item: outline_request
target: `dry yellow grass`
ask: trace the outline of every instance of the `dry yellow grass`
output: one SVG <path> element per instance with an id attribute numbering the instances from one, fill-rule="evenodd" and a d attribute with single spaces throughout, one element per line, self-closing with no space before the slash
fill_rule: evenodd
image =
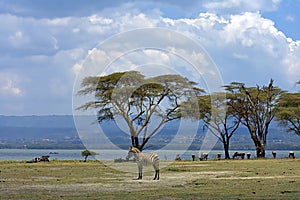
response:
<path id="1" fill-rule="evenodd" d="M 224 199 L 299 199 L 300 193 L 300 159 L 258 159 L 256 160 L 232 160 L 210 161 L 186 161 L 170 163 L 164 163 L 169 165 L 161 170 L 161 180 L 157 181 L 153 181 L 154 172 L 145 172 L 143 180 L 133 180 L 138 175 L 135 173 L 127 173 L 115 170 L 108 167 L 97 161 L 80 162 L 78 161 L 52 161 L 48 163 L 39 163 L 7 162 L 4 161 L 0 162 L 0 199 L 116 199 Z M 135 165 L 129 165 L 126 163 L 120 163 L 124 169 L 134 167 L 133 171 L 137 170 Z"/>

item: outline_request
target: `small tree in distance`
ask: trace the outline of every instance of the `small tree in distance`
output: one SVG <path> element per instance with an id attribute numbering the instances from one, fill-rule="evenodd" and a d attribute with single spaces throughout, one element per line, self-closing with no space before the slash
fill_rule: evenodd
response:
<path id="1" fill-rule="evenodd" d="M 82 151 L 81 153 L 84 158 L 84 162 L 86 162 L 89 155 L 90 156 L 94 156 L 99 154 L 97 153 L 92 151 L 85 149 L 87 150 Z"/>

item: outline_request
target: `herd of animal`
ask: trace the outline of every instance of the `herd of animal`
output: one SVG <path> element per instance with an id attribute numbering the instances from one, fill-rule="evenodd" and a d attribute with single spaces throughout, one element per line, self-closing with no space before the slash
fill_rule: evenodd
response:
<path id="1" fill-rule="evenodd" d="M 141 152 L 138 148 L 134 147 L 130 147 L 127 155 L 126 160 L 128 160 L 132 157 L 134 157 L 138 167 L 138 180 L 142 179 L 143 166 L 152 165 L 155 171 L 155 175 L 153 180 L 159 180 L 159 157 L 156 153 L 152 153 L 146 154 Z M 234 159 L 244 159 L 246 154 L 248 160 L 249 159 L 250 159 L 251 154 L 249 153 L 239 152 L 235 152 L 232 157 Z M 207 160 L 208 158 L 208 154 L 203 152 L 199 158 L 199 160 Z M 295 158 L 294 152 L 290 150 L 289 154 L 289 158 Z M 175 160 L 180 161 L 181 159 L 179 155 L 176 155 L 176 156 Z M 272 154 L 275 159 L 276 157 L 276 151 L 273 151 Z M 195 156 L 193 153 L 192 156 L 193 161 L 195 160 Z M 218 154 L 218 158 L 221 158 L 221 155 Z"/>
<path id="2" fill-rule="evenodd" d="M 138 167 L 138 176 L 137 180 L 142 180 L 143 166 L 148 166 L 150 165 L 154 167 L 155 173 L 153 180 L 159 180 L 160 176 L 159 171 L 160 173 L 159 164 L 159 160 L 160 160 L 159 156 L 155 153 L 142 153 L 138 148 L 134 147 L 131 146 L 126 157 L 126 161 L 133 157 Z M 244 159 L 246 154 L 248 159 L 250 159 L 251 154 L 249 153 L 245 154 L 244 152 L 236 152 L 232 155 L 233 159 Z M 26 162 L 28 163 L 41 162 L 41 161 L 45 162 L 49 162 L 49 156 L 40 156 L 42 157 L 35 158 L 29 161 Z M 209 159 L 208 158 L 208 154 L 203 152 L 199 158 L 200 161 Z M 295 158 L 294 152 L 292 151 L 290 152 L 289 153 L 289 158 Z M 272 154 L 275 159 L 276 157 L 276 151 L 273 151 Z M 177 155 L 175 160 L 181 160 L 180 156 L 178 155 Z M 193 153 L 192 156 L 193 161 L 195 160 L 195 156 Z M 222 157 L 218 153 L 218 158 Z"/>

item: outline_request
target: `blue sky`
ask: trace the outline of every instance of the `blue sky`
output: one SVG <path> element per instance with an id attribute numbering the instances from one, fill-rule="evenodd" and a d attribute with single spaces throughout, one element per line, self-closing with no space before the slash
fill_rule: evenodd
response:
<path id="1" fill-rule="evenodd" d="M 235 81 L 243 82 L 248 85 L 267 84 L 271 78 L 275 79 L 275 84 L 286 90 L 295 90 L 295 82 L 300 80 L 300 13 L 300 0 L 226 0 L 222 1 L 214 0 L 185 1 L 177 0 L 160 1 L 156 0 L 143 1 L 131 0 L 123 1 L 113 0 L 109 1 L 61 0 L 42 1 L 36 0 L 0 0 L 0 115 L 36 115 L 59 114 L 72 114 L 72 98 L 74 81 L 88 52 L 101 42 L 116 34 L 138 28 L 161 27 L 179 32 L 195 40 L 201 44 L 216 64 L 225 84 Z"/>

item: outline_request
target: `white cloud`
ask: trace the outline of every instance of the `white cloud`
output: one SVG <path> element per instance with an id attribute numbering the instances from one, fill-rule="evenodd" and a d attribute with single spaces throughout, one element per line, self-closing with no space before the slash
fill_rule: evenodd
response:
<path id="1" fill-rule="evenodd" d="M 113 20 L 109 18 L 105 18 L 97 15 L 93 15 L 89 17 L 90 22 L 95 25 L 95 24 L 102 25 L 111 25 L 113 22 Z"/>
<path id="2" fill-rule="evenodd" d="M 51 26 L 56 27 L 60 26 L 61 27 L 68 26 L 71 22 L 72 18 L 68 17 L 65 17 L 61 18 L 47 19 L 43 19 L 39 20 L 42 21 L 42 22 Z"/>
<path id="3" fill-rule="evenodd" d="M 58 79 L 54 79 L 50 81 L 50 91 L 52 95 L 65 96 L 70 94 L 69 87 L 70 86 L 63 81 L 63 80 Z"/>
<path id="4" fill-rule="evenodd" d="M 72 71 L 76 76 L 79 72 L 80 74 L 80 70 L 81 71 L 83 67 L 81 63 L 75 63 L 72 68 Z"/>
<path id="5" fill-rule="evenodd" d="M 237 7 L 241 5 L 241 1 L 235 0 L 231 0 L 227 1 L 214 1 L 206 2 L 204 5 L 205 8 L 209 10 L 214 9 L 225 9 Z"/>
<path id="6" fill-rule="evenodd" d="M 293 52 L 298 50 L 299 51 L 300 44 L 300 40 L 294 41 L 290 38 L 287 38 L 287 43 L 288 41 L 290 51 Z"/>
<path id="7" fill-rule="evenodd" d="M 273 21 L 261 17 L 260 13 L 253 13 L 247 12 L 240 15 L 231 15 L 229 22 L 222 32 L 222 35 L 226 42 L 240 42 L 243 46 L 248 47 L 255 45 L 264 45 L 262 38 L 269 40 L 271 38 L 268 36 L 272 36 L 275 38 L 281 37 L 285 37 L 284 34 L 276 29 Z M 272 41 L 267 41 L 270 42 Z"/>
<path id="8" fill-rule="evenodd" d="M 121 6 L 116 12 L 100 12 L 88 16 L 76 17 L 66 17 L 49 19 L 45 18 L 42 19 L 16 16 L 5 14 L 1 15 L 0 27 L 5 27 L 0 30 L 1 53 L 0 58 L 0 67 L 7 71 L 0 76 L 0 95 L 8 95 L 12 97 L 29 96 L 33 98 L 42 94 L 46 96 L 47 89 L 53 93 L 65 97 L 72 93 L 72 84 L 75 78 L 74 73 L 80 72 L 82 68 L 82 63 L 89 50 L 95 47 L 99 43 L 118 33 L 138 28 L 153 27 L 162 27 L 180 32 L 200 43 L 206 49 L 218 66 L 226 83 L 233 81 L 240 81 L 252 84 L 266 83 L 272 77 L 285 88 L 289 88 L 300 75 L 299 59 L 300 55 L 300 42 L 287 37 L 276 28 L 276 24 L 271 20 L 263 17 L 257 10 L 271 11 L 276 9 L 281 1 L 262 1 L 258 0 L 250 1 L 234 0 L 224 1 L 210 1 L 206 0 L 204 6 L 209 11 L 201 13 L 196 17 L 174 19 L 158 16 L 159 12 L 151 13 L 144 13 L 136 9 L 129 12 Z M 163 65 L 176 66 L 182 64 L 166 53 L 150 50 L 135 54 L 119 59 L 123 69 L 131 69 L 150 62 Z M 111 47 L 111 49 L 123 48 L 122 51 L 97 52 L 84 64 L 105 63 L 111 58 L 121 56 L 124 49 L 129 49 L 144 39 L 133 36 L 129 40 L 118 43 L 119 47 Z M 23 85 L 20 76 L 12 76 L 15 72 L 31 78 L 32 82 Z M 201 59 L 201 55 L 194 55 L 190 52 L 184 52 L 194 59 Z M 93 70 L 100 71 L 102 66 L 95 66 L 89 73 L 91 74 Z M 37 92 L 28 89 L 41 87 Z M 174 37 L 175 42 L 180 42 Z M 145 39 L 149 35 L 145 34 Z"/>
<path id="9" fill-rule="evenodd" d="M 295 20 L 293 16 L 291 15 L 287 15 L 285 19 L 288 21 L 293 22 Z"/>
<path id="10" fill-rule="evenodd" d="M 150 58 L 152 62 L 158 63 L 162 63 L 167 65 L 170 64 L 170 57 L 166 54 L 168 53 L 159 50 L 145 49 L 147 50 L 143 50 L 144 57 L 148 58 L 148 59 Z"/>
<path id="11" fill-rule="evenodd" d="M 31 54 L 40 54 L 51 53 L 55 52 L 58 48 L 58 41 L 56 38 L 55 32 L 51 32 L 52 25 L 46 22 L 50 20 L 42 19 L 37 19 L 20 17 L 7 14 L 0 14 L 1 19 L 0 24 L 1 27 L 6 27 L 3 29 L 1 29 L 0 33 L 2 48 L 5 48 L 6 52 L 13 54 L 14 53 L 30 55 Z"/>
<path id="12" fill-rule="evenodd" d="M 160 21 L 160 19 L 156 18 L 152 18 L 143 13 L 133 14 L 128 13 L 124 15 L 117 18 L 119 18 L 117 23 L 118 31 L 123 32 L 123 31 L 127 31 L 138 28 L 143 28 L 156 27 Z"/>
<path id="13" fill-rule="evenodd" d="M 233 53 L 233 57 L 237 59 L 245 60 L 249 58 L 249 56 L 247 54 Z"/>
<path id="14" fill-rule="evenodd" d="M 205 0 L 204 3 L 203 7 L 209 11 L 213 11 L 219 13 L 235 13 L 235 14 L 249 11 L 253 12 L 260 11 L 272 11 L 276 10 L 281 2 L 281 0 L 250 0 L 252 1 L 244 0 L 228 0 L 224 1 L 216 0 Z"/>
<path id="15" fill-rule="evenodd" d="M 184 33 L 198 40 L 206 49 L 218 65 L 226 82 L 237 81 L 245 82 L 252 85 L 259 84 L 265 84 L 270 78 L 274 78 L 277 83 L 288 90 L 293 84 L 288 80 L 296 80 L 292 77 L 300 77 L 298 61 L 300 49 L 299 50 L 300 41 L 295 41 L 291 38 L 287 38 L 282 32 L 277 29 L 274 22 L 269 19 L 263 18 L 259 12 L 246 12 L 241 14 L 224 15 L 222 16 L 210 13 L 201 13 L 196 19 L 180 19 L 176 20 L 168 19 L 165 22 L 169 27 Z"/>
<path id="16" fill-rule="evenodd" d="M 28 36 L 25 36 L 23 32 L 21 31 L 16 31 L 16 32 L 8 37 L 8 40 L 13 46 L 19 48 L 17 47 L 22 46 L 29 45 L 30 44 L 30 40 Z"/>
<path id="17" fill-rule="evenodd" d="M 24 92 L 19 86 L 20 79 L 18 75 L 13 74 L 4 72 L 5 73 L 1 73 L 0 71 L 0 93 L 3 99 L 4 98 L 15 97 L 19 97 L 24 95 Z"/>
<path id="18" fill-rule="evenodd" d="M 296 82 L 300 80 L 300 64 L 299 60 L 300 56 L 300 41 L 293 41 L 290 39 L 288 39 L 290 48 L 290 50 L 282 61 L 282 65 L 284 66 L 285 70 L 285 74 L 286 74 L 288 78 L 287 81 L 292 85 Z"/>

